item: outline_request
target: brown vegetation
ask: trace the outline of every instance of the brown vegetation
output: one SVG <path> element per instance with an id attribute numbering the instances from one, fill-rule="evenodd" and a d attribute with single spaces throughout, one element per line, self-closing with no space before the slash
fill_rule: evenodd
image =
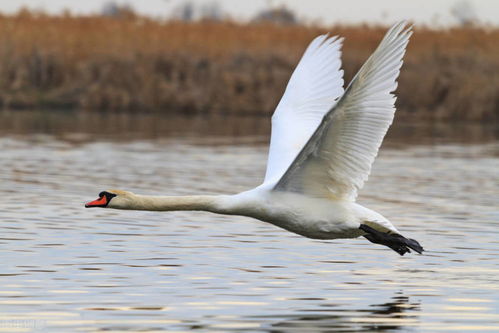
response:
<path id="1" fill-rule="evenodd" d="M 271 114 L 283 91 L 290 74 L 308 43 L 318 34 L 328 32 L 346 37 L 343 59 L 347 82 L 370 54 L 384 34 L 386 27 L 349 27 L 339 26 L 324 28 L 262 24 L 243 25 L 231 22 L 208 22 L 186 23 L 175 21 L 161 22 L 133 15 L 120 18 L 112 18 L 99 16 L 75 17 L 68 15 L 56 17 L 24 11 L 12 16 L 0 16 L 0 106 L 6 109 L 35 108 L 78 108 L 113 112 L 122 110 L 173 113 Z M 409 48 L 399 83 L 398 96 L 399 118 L 418 119 L 499 120 L 499 29 L 461 28 L 439 31 L 416 27 Z"/>

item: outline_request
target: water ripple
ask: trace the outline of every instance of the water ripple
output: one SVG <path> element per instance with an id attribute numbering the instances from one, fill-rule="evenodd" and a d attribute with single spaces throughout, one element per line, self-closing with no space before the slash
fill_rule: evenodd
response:
<path id="1" fill-rule="evenodd" d="M 369 181 L 360 196 L 361 203 L 380 211 L 408 235 L 421 241 L 428 250 L 425 255 L 400 257 L 388 250 L 363 240 L 316 241 L 303 238 L 248 218 L 189 212 L 162 213 L 85 210 L 82 204 L 105 188 L 121 188 L 148 194 L 231 193 L 253 187 L 261 181 L 265 166 L 266 147 L 250 144 L 201 144 L 163 139 L 127 142 L 100 142 L 71 144 L 46 136 L 35 139 L 0 138 L 0 190 L 2 194 L 0 249 L 3 253 L 0 265 L 0 331 L 44 331 L 57 332 L 80 331 L 170 331 L 207 330 L 233 332 L 417 331 L 421 332 L 499 330 L 498 231 L 499 211 L 497 205 L 499 158 L 497 144 L 424 146 L 382 150 Z"/>

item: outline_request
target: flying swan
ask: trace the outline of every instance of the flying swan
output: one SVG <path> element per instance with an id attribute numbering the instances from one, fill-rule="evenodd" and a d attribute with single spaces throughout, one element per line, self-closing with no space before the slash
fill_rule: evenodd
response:
<path id="1" fill-rule="evenodd" d="M 186 210 L 199 210 L 222 214 L 247 216 L 267 222 L 294 233 L 313 239 L 328 239 L 365 237 L 371 242 L 387 246 L 401 255 L 413 250 L 421 254 L 424 250 L 416 240 L 406 238 L 382 215 L 355 202 L 358 193 L 367 179 L 381 143 L 393 120 L 395 96 L 391 93 L 395 90 L 403 56 L 412 32 L 405 22 L 399 22 L 389 29 L 378 47 L 365 63 L 344 91 L 343 86 L 343 72 L 340 68 L 342 38 L 321 35 L 314 39 L 308 47 L 290 79 L 283 96 L 272 117 L 272 129 L 267 167 L 264 182 L 254 189 L 233 195 L 157 196 L 140 195 L 120 190 L 109 190 L 101 192 L 98 199 L 87 203 L 85 207 L 98 207 L 131 210 L 165 211 Z"/>

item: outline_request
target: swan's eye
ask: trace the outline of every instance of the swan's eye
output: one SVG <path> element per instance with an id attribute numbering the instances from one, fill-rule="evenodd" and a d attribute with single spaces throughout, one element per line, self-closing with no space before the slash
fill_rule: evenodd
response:
<path id="1" fill-rule="evenodd" d="M 107 206 L 112 198 L 116 196 L 116 194 L 111 193 L 104 191 L 99 194 L 99 198 L 86 204 L 85 205 L 86 208 L 97 207 L 107 207 Z"/>

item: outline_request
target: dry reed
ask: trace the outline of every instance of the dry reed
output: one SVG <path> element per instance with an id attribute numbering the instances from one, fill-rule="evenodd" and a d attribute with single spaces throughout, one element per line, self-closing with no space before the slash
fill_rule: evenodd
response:
<path id="1" fill-rule="evenodd" d="M 320 28 L 297 26 L 279 26 L 268 24 L 240 24 L 232 22 L 207 22 L 187 23 L 175 21 L 161 22 L 134 15 L 121 19 L 96 16 L 51 16 L 41 13 L 23 11 L 13 16 L 0 16 L 0 105 L 5 109 L 40 108 L 78 108 L 111 112 L 122 111 L 180 113 L 271 114 L 283 91 L 290 74 L 310 40 L 320 33 L 328 32 L 345 36 L 343 63 L 347 82 L 370 54 L 384 34 L 386 27 L 355 26 Z M 499 121 L 499 29 L 461 28 L 439 31 L 416 27 L 405 61 L 398 88 L 399 117 L 411 119 Z"/>

